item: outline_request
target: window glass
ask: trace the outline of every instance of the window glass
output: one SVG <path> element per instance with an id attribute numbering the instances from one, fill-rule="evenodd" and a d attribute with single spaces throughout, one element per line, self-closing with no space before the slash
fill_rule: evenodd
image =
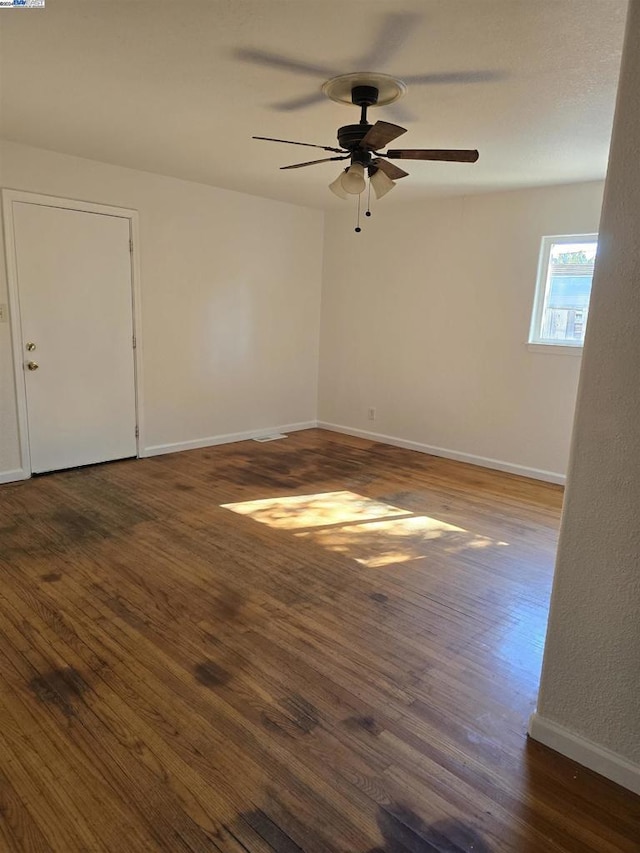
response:
<path id="1" fill-rule="evenodd" d="M 582 346 L 586 327 L 594 265 L 597 248 L 597 235 L 550 237 L 543 238 L 530 341 L 534 343 L 577 346 Z"/>

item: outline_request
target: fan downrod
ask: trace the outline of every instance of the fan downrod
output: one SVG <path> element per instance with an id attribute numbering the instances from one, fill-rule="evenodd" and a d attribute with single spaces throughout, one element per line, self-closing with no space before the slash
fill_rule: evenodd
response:
<path id="1" fill-rule="evenodd" d="M 346 125 L 338 129 L 338 137 L 339 145 L 351 153 L 354 158 L 353 162 L 361 162 L 366 166 L 371 158 L 370 154 L 359 147 L 362 140 L 372 126 L 368 121 L 367 116 L 368 108 L 377 104 L 379 92 L 378 87 L 367 85 L 357 85 L 352 88 L 351 97 L 352 103 L 361 108 L 360 124 Z"/>

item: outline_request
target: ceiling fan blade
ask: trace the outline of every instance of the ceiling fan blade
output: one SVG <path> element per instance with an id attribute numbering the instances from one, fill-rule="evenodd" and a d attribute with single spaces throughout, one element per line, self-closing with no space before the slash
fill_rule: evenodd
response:
<path id="1" fill-rule="evenodd" d="M 476 150 L 434 149 L 403 149 L 401 150 L 390 150 L 386 152 L 384 156 L 393 159 L 403 159 L 458 162 L 467 162 L 472 163 L 477 161 L 480 153 Z"/>
<path id="2" fill-rule="evenodd" d="M 393 55 L 397 53 L 423 16 L 410 12 L 390 12 L 380 20 L 380 24 L 371 48 L 362 56 L 352 63 L 353 67 L 360 68 L 381 68 L 389 62 Z"/>
<path id="3" fill-rule="evenodd" d="M 293 98 L 289 100 L 271 104 L 271 107 L 276 110 L 283 111 L 292 111 L 304 108 L 320 102 L 324 101 L 325 97 L 324 93 L 320 91 L 305 95 L 297 98 Z"/>
<path id="4" fill-rule="evenodd" d="M 407 132 L 406 129 L 394 124 L 382 121 L 378 121 L 370 129 L 361 141 L 360 146 L 374 151 L 385 146 L 392 141 L 401 135 Z"/>
<path id="5" fill-rule="evenodd" d="M 272 138 L 257 136 L 252 136 L 253 139 L 265 141 L 271 141 L 288 144 L 294 144 L 307 147 L 313 147 L 328 151 L 339 153 L 345 153 L 344 149 L 332 147 L 294 141 Z"/>
<path id="6" fill-rule="evenodd" d="M 392 180 L 397 180 L 408 175 L 409 173 L 401 169 L 394 164 L 380 158 L 375 158 L 371 164 L 382 171 Z"/>
<path id="7" fill-rule="evenodd" d="M 335 68 L 298 61 L 264 51 L 247 48 L 240 48 L 234 51 L 234 55 L 239 59 L 257 64 L 269 66 L 310 76 L 332 77 L 336 74 Z"/>
<path id="8" fill-rule="evenodd" d="M 343 156 L 340 156 L 327 158 L 295 164 L 290 165 L 283 167 L 279 167 L 283 170 L 294 169 L 331 161 L 335 161 L 349 159 L 351 155 L 347 154 Z"/>
<path id="9" fill-rule="evenodd" d="M 409 84 L 438 84 L 491 82 L 503 79 L 507 76 L 504 72 L 491 70 L 480 71 L 470 71 L 450 72 L 403 76 L 403 81 Z"/>

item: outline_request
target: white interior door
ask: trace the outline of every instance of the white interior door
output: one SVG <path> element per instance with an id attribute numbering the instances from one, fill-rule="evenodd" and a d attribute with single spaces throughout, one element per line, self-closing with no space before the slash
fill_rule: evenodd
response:
<path id="1" fill-rule="evenodd" d="M 14 201 L 13 212 L 26 393 L 31 470 L 36 473 L 83 465 L 136 455 L 136 419 L 129 219 L 119 217 Z"/>

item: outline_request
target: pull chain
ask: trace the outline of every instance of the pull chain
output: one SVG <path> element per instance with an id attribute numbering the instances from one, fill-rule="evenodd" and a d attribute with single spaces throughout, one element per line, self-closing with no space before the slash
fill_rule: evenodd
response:
<path id="1" fill-rule="evenodd" d="M 371 180 L 369 179 L 368 187 L 367 208 L 365 215 L 368 217 L 372 216 L 370 208 L 371 192 Z"/>
<path id="2" fill-rule="evenodd" d="M 360 233 L 362 229 L 361 230 L 360 223 L 360 210 L 361 198 L 361 194 L 358 194 L 357 199 L 357 224 L 354 230 L 356 233 Z"/>

